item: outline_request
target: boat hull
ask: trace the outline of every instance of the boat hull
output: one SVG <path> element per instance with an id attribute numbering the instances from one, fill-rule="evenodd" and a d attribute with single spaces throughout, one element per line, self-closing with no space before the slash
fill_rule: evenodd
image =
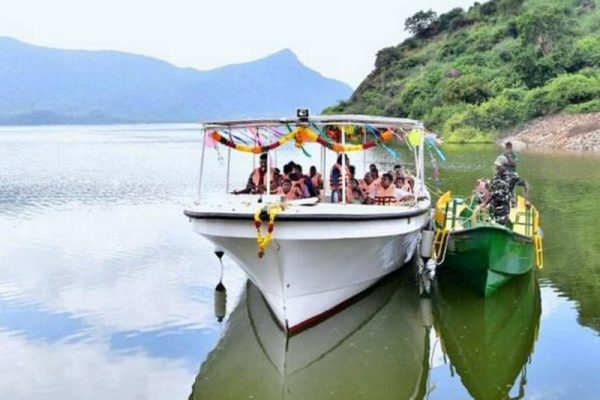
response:
<path id="1" fill-rule="evenodd" d="M 535 262 L 535 247 L 532 238 L 517 234 L 501 226 L 489 225 L 454 231 L 450 233 L 447 252 L 441 271 L 451 273 L 458 273 L 477 291 L 484 296 L 491 295 L 513 277 L 527 273 L 532 269 Z"/>
<path id="2" fill-rule="evenodd" d="M 331 214 L 327 205 L 318 205 L 312 208 L 302 208 L 294 214 L 284 214 L 276 219 L 273 240 L 262 258 L 258 256 L 257 233 L 252 219 L 246 217 L 216 218 L 212 215 L 190 212 L 186 213 L 192 221 L 195 232 L 206 238 L 232 258 L 245 272 L 249 278 L 261 291 L 277 319 L 286 332 L 293 334 L 316 323 L 343 307 L 353 298 L 385 276 L 399 268 L 413 257 L 422 228 L 430 221 L 427 208 L 391 213 L 389 207 L 381 207 L 381 217 L 368 219 L 358 212 L 373 206 L 345 207 L 347 215 Z"/>

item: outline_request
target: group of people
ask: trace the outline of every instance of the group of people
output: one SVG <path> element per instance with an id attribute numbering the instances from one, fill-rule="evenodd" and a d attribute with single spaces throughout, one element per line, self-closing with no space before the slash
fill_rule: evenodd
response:
<path id="1" fill-rule="evenodd" d="M 517 172 L 517 157 L 513 150 L 512 142 L 505 142 L 505 152 L 496 158 L 494 163 L 496 171 L 496 175 L 490 180 L 482 179 L 478 181 L 475 189 L 476 197 L 480 203 L 477 210 L 488 208 L 491 217 L 498 223 L 505 226 L 509 225 L 509 220 L 511 205 L 515 204 L 515 191 L 517 186 L 523 186 L 525 193 L 525 203 L 526 207 L 530 207 L 530 187 L 527 181 L 520 177 Z"/>
<path id="2" fill-rule="evenodd" d="M 335 203 L 343 200 L 343 180 L 345 175 L 346 183 L 346 203 L 359 204 L 367 204 L 388 205 L 408 201 L 414 199 L 414 179 L 399 164 L 395 165 L 392 171 L 380 175 L 376 164 L 370 164 L 369 169 L 361 180 L 355 179 L 355 168 L 353 168 L 347 155 L 345 155 L 346 172 L 343 171 L 342 159 L 342 155 L 340 155 L 333 167 L 330 175 L 331 201 Z"/>
<path id="3" fill-rule="evenodd" d="M 414 199 L 414 179 L 400 165 L 396 165 L 392 171 L 380 175 L 376 165 L 371 164 L 363 179 L 359 180 L 355 178 L 356 168 L 351 164 L 348 155 L 343 161 L 341 153 L 329 174 L 329 185 L 331 192 L 331 202 L 338 203 L 343 201 L 344 191 L 346 198 L 346 203 L 359 204 L 370 204 L 389 205 Z M 233 194 L 265 194 L 267 190 L 267 178 L 270 182 L 270 193 L 284 197 L 288 200 L 294 200 L 312 197 L 321 198 L 324 188 L 323 176 L 318 172 L 315 166 L 311 166 L 308 175 L 304 174 L 302 166 L 292 161 L 283 166 L 283 172 L 277 168 L 267 169 L 267 156 L 265 152 L 259 159 L 259 166 L 252 171 L 244 189 L 234 191 Z M 270 176 L 266 178 L 269 170 Z"/>

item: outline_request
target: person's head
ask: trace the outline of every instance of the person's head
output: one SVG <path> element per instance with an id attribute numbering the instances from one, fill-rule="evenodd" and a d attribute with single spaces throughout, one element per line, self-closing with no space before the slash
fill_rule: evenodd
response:
<path id="1" fill-rule="evenodd" d="M 292 169 L 295 164 L 293 161 L 288 162 L 290 163 L 285 164 L 283 168 L 283 172 L 286 176 L 290 174 L 292 171 Z"/>
<path id="2" fill-rule="evenodd" d="M 388 173 L 386 173 L 382 175 L 381 180 L 381 186 L 385 189 L 389 188 L 392 185 L 393 181 L 393 177 Z"/>
<path id="3" fill-rule="evenodd" d="M 353 189 L 352 190 L 352 194 L 354 199 L 361 199 L 362 197 L 362 193 L 360 189 L 356 188 L 355 188 Z"/>
<path id="4" fill-rule="evenodd" d="M 311 166 L 309 172 L 311 177 L 316 175 L 317 171 L 315 166 L 313 166 L 315 165 Z"/>
<path id="5" fill-rule="evenodd" d="M 373 179 L 377 179 L 379 177 L 379 173 L 377 168 L 375 164 L 371 164 L 369 167 L 369 171 L 373 174 Z"/>
<path id="6" fill-rule="evenodd" d="M 508 140 L 505 144 L 505 148 L 507 151 L 511 151 L 513 150 L 513 146 L 511 142 L 509 141 Z"/>
<path id="7" fill-rule="evenodd" d="M 349 169 L 350 174 L 353 178 L 355 175 L 356 169 L 354 165 L 351 165 L 348 167 Z"/>
<path id="8" fill-rule="evenodd" d="M 289 193 L 292 187 L 292 183 L 291 180 L 287 179 L 285 179 L 282 184 L 282 189 L 285 194 Z"/>
<path id="9" fill-rule="evenodd" d="M 351 179 L 350 182 L 350 188 L 354 190 L 354 189 L 358 189 L 359 187 L 359 182 L 355 179 Z"/>
<path id="10" fill-rule="evenodd" d="M 370 172 L 366 172 L 364 176 L 364 182 L 368 185 L 372 183 L 374 179 L 373 174 Z"/>
<path id="11" fill-rule="evenodd" d="M 289 175 L 292 180 L 297 180 L 301 178 L 303 174 L 302 173 L 302 169 L 301 165 L 297 164 L 293 164 L 292 169 L 290 175 Z"/>
<path id="12" fill-rule="evenodd" d="M 259 161 L 259 165 L 262 170 L 266 170 L 267 168 L 267 153 L 262 153 L 260 156 Z"/>
<path id="13" fill-rule="evenodd" d="M 404 178 L 400 177 L 396 177 L 395 181 L 394 182 L 396 187 L 398 188 L 402 188 L 405 182 Z"/>
<path id="14" fill-rule="evenodd" d="M 351 163 L 350 162 L 349 158 L 347 154 L 339 154 L 337 158 L 337 164 L 341 165 L 342 163 L 342 157 L 346 158 L 345 159 L 345 162 L 347 166 Z"/>
<path id="15" fill-rule="evenodd" d="M 494 162 L 495 168 L 497 173 L 501 173 L 505 171 L 506 171 L 508 164 L 508 160 L 506 156 L 502 155 L 499 155 Z"/>

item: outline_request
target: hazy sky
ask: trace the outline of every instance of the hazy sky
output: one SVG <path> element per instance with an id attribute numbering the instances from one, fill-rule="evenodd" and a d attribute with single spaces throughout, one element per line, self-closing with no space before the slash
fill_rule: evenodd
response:
<path id="1" fill-rule="evenodd" d="M 475 0 L 436 0 L 424 1 L 378 0 L 358 1 L 324 0 L 287 1 L 281 0 L 172 0 L 168 1 L 142 0 L 0 0 L 0 36 L 10 36 L 30 43 L 52 47 L 80 49 L 113 49 L 156 57 L 180 66 L 210 69 L 227 64 L 249 61 L 266 56 L 284 48 L 292 49 L 303 63 L 325 75 L 357 86 L 373 68 L 376 52 L 381 48 L 397 44 L 408 35 L 403 29 L 405 19 L 419 10 L 431 8 L 439 13 L 459 6 L 467 9 Z"/>

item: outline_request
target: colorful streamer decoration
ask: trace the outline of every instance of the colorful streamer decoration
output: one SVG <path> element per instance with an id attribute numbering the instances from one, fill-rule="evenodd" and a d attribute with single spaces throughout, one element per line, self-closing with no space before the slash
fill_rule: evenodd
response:
<path id="1" fill-rule="evenodd" d="M 421 146 L 423 143 L 424 138 L 424 134 L 422 130 L 417 129 L 413 129 L 408 133 L 407 138 L 409 143 L 414 147 Z"/>
<path id="2" fill-rule="evenodd" d="M 363 151 L 377 146 L 377 141 L 372 141 L 361 144 L 342 144 L 334 141 L 330 141 L 321 136 L 308 127 L 299 127 L 289 133 L 284 135 L 274 142 L 266 145 L 257 145 L 253 146 L 249 145 L 236 143 L 222 135 L 221 133 L 215 130 L 208 134 L 209 138 L 216 142 L 239 151 L 256 154 L 260 154 L 277 148 L 288 143 L 293 139 L 295 140 L 295 146 L 302 149 L 305 143 L 311 143 L 315 142 L 335 152 L 339 153 Z M 389 129 L 381 133 L 378 131 L 378 139 L 384 143 L 389 143 L 395 136 L 394 130 Z"/>

